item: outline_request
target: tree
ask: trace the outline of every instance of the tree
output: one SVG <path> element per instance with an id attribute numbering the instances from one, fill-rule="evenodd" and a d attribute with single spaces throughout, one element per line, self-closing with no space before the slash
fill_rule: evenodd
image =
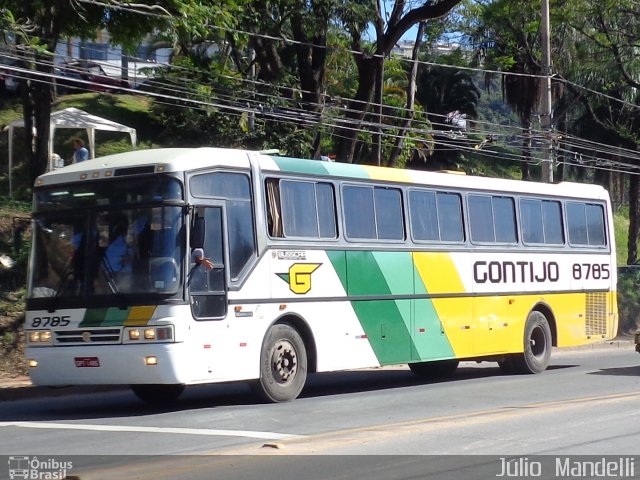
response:
<path id="1" fill-rule="evenodd" d="M 478 52 L 483 58 L 486 68 L 493 70 L 500 70 L 514 74 L 501 76 L 503 96 L 506 102 L 518 115 L 522 129 L 522 141 L 521 145 L 522 155 L 522 179 L 526 180 L 530 179 L 530 165 L 532 161 L 532 129 L 534 117 L 538 113 L 540 84 L 539 77 L 543 72 L 540 59 L 541 55 L 540 40 L 540 2 L 497 0 L 481 7 L 477 28 L 472 37 L 476 43 Z"/>
<path id="2" fill-rule="evenodd" d="M 28 77 L 20 81 L 20 87 L 25 125 L 24 144 L 29 155 L 30 175 L 32 180 L 45 171 L 48 164 L 49 127 L 52 98 L 52 82 L 55 77 L 53 57 L 57 45 L 61 38 L 68 36 L 79 36 L 83 38 L 94 38 L 98 30 L 106 28 L 112 30 L 114 40 L 119 40 L 126 45 L 132 45 L 149 31 L 162 23 L 161 17 L 144 14 L 158 9 L 152 2 L 137 4 L 136 10 L 118 2 L 72 2 L 65 0 L 6 0 L 3 15 L 4 34 L 13 38 L 13 46 L 20 58 L 19 65 L 30 71 Z"/>
<path id="3" fill-rule="evenodd" d="M 637 53 L 640 42 L 640 6 L 634 0 L 590 0 L 586 1 L 568 0 L 563 11 L 565 21 L 577 32 L 579 40 L 575 45 L 575 61 L 570 73 L 574 79 L 579 79 L 588 89 L 581 89 L 569 84 L 569 90 L 582 108 L 582 113 L 598 128 L 608 144 L 638 151 L 640 144 L 640 59 Z M 636 166 L 629 179 L 629 210 L 630 218 L 627 259 L 627 264 L 636 264 L 640 259 L 638 248 L 640 233 L 640 169 Z M 593 95 L 593 90 L 603 92 L 608 96 Z"/>
<path id="4" fill-rule="evenodd" d="M 78 37 L 85 39 L 94 39 L 99 31 L 106 30 L 111 34 L 112 42 L 122 45 L 125 51 L 134 49 L 147 34 L 158 29 L 188 30 L 192 35 L 208 31 L 214 21 L 223 22 L 229 18 L 236 5 L 235 0 L 204 2 L 197 0 L 163 0 L 159 1 L 141 0 L 135 3 L 116 0 L 74 1 L 64 0 L 5 0 L 1 16 L 4 33 L 14 39 L 14 47 L 20 56 L 22 66 L 30 71 L 28 78 L 21 81 L 21 91 L 25 124 L 24 142 L 30 155 L 29 161 L 32 180 L 45 171 L 48 164 L 49 127 L 52 97 L 52 81 L 55 77 L 53 57 L 58 42 L 63 38 Z M 31 136 L 35 128 L 37 135 Z"/>
<path id="5" fill-rule="evenodd" d="M 345 127 L 337 127 L 337 135 L 340 139 L 337 153 L 338 161 L 353 163 L 358 130 L 352 127 L 361 123 L 370 107 L 376 85 L 382 88 L 383 63 L 385 58 L 404 34 L 412 27 L 421 22 L 440 18 L 450 12 L 461 0 L 424 1 L 414 8 L 409 8 L 413 3 L 402 0 L 396 0 L 387 21 L 383 18 L 381 2 L 376 0 L 373 11 L 368 10 L 356 2 L 346 2 L 340 18 L 351 34 L 351 46 L 358 71 L 358 88 L 354 98 L 349 102 L 348 109 L 344 119 Z M 369 22 L 373 23 L 376 39 L 369 47 L 362 38 Z"/>

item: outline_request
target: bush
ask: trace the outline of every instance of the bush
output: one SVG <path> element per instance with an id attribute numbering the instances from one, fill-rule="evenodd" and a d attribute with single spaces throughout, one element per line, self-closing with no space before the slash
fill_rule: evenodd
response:
<path id="1" fill-rule="evenodd" d="M 618 284 L 617 288 L 618 298 L 619 321 L 618 334 L 628 335 L 640 330 L 640 265 L 631 265 L 618 268 Z"/>

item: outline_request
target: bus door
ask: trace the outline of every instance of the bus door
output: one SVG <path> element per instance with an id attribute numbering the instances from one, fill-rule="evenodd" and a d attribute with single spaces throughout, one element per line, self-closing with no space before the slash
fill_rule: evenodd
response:
<path id="1" fill-rule="evenodd" d="M 226 280 L 224 246 L 224 218 L 222 206 L 198 206 L 192 214 L 190 244 L 191 250 L 189 266 L 188 283 L 190 302 L 194 318 L 199 319 L 219 319 L 226 316 L 227 308 Z M 199 258 L 208 259 L 211 263 L 202 262 L 196 263 Z"/>

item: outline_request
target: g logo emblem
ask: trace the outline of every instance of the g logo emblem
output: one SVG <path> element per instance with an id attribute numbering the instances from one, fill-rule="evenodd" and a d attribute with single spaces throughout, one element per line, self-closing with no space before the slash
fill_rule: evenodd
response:
<path id="1" fill-rule="evenodd" d="M 306 294 L 312 289 L 311 280 L 311 274 L 321 266 L 321 264 L 306 263 L 306 264 L 297 263 L 290 266 L 288 274 L 276 274 L 282 279 L 289 284 L 289 287 L 292 292 L 298 294 Z"/>

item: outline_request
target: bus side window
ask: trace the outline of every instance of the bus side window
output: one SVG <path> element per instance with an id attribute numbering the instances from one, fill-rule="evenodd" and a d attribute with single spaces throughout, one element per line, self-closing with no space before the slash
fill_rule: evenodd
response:
<path id="1" fill-rule="evenodd" d="M 278 179 L 271 178 L 266 180 L 267 212 L 268 233 L 272 237 L 280 238 L 284 237 L 279 186 Z"/>
<path id="2" fill-rule="evenodd" d="M 601 205 L 580 203 L 576 202 L 567 202 L 566 209 L 570 244 L 575 245 L 606 246 L 605 224 L 604 217 L 604 210 Z"/>
<path id="3" fill-rule="evenodd" d="M 208 207 L 203 210 L 200 224 L 196 219 L 193 225 L 194 230 L 191 243 L 192 255 L 189 279 L 189 287 L 191 294 L 192 309 L 196 318 L 210 318 L 223 317 L 226 313 L 226 296 L 222 217 L 222 209 L 218 207 Z M 208 268 L 203 264 L 195 264 L 195 256 L 209 259 L 213 268 Z M 197 231 L 198 227 L 202 229 L 202 235 Z M 202 246 L 198 245 L 201 240 Z"/>
<path id="4" fill-rule="evenodd" d="M 267 195 L 269 232 L 271 236 L 308 238 L 315 239 L 332 239 L 337 237 L 337 224 L 333 186 L 329 183 L 304 180 L 284 180 L 268 179 L 267 184 Z"/>
<path id="5" fill-rule="evenodd" d="M 229 253 L 229 269 L 231 280 L 236 280 L 244 268 L 256 253 L 253 208 L 250 180 L 247 174 L 234 172 L 213 172 L 193 176 L 189 182 L 192 195 L 197 197 L 221 199 L 225 201 L 228 236 L 227 242 Z"/>

